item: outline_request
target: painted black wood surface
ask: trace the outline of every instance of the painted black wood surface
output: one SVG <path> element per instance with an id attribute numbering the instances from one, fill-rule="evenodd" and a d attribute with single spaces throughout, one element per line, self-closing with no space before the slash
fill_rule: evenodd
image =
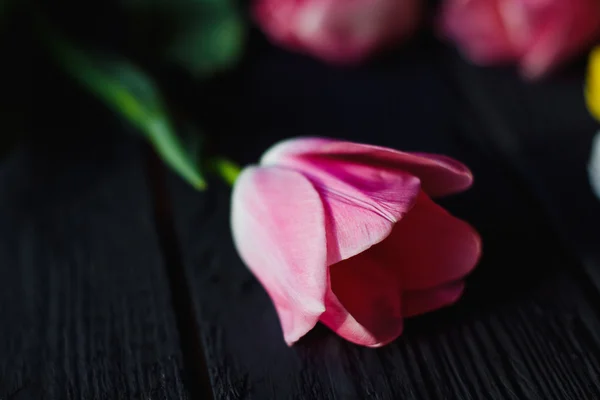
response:
<path id="1" fill-rule="evenodd" d="M 0 329 L 0 399 L 189 399 L 184 379 L 183 358 L 167 273 L 155 225 L 154 214 L 140 145 L 103 108 L 49 70 L 46 81 L 56 85 L 40 90 L 30 100 L 32 117 L 28 123 L 34 134 L 26 139 L 0 167 Z"/>
<path id="2" fill-rule="evenodd" d="M 485 96 L 494 96 L 469 74 L 470 67 L 432 41 L 425 40 L 397 57 L 356 70 L 335 71 L 312 61 L 269 49 L 248 64 L 245 75 L 224 98 L 230 102 L 228 111 L 237 110 L 229 125 L 220 125 L 223 135 L 240 132 L 238 158 L 252 163 L 268 145 L 281 138 L 298 135 L 324 135 L 370 142 L 408 150 L 443 152 L 464 161 L 472 168 L 477 182 L 470 192 L 442 201 L 452 212 L 472 222 L 484 236 L 484 258 L 478 270 L 469 278 L 467 295 L 457 306 L 408 322 L 405 334 L 393 344 L 378 350 L 364 349 L 345 342 L 321 326 L 292 348 L 284 346 L 274 310 L 263 290 L 244 268 L 231 244 L 228 222 L 229 189 L 219 186 L 206 193 L 194 193 L 176 177 L 172 178 L 173 208 L 189 283 L 196 305 L 198 323 L 215 397 L 231 399 L 261 398 L 386 399 L 594 399 L 600 392 L 598 293 L 581 267 L 584 260 L 566 244 L 560 229 L 546 213 L 545 201 L 516 161 L 531 162 L 517 159 L 497 142 L 494 121 L 486 114 L 489 104 L 475 104 L 468 88 L 473 85 Z M 510 99 L 495 106 L 500 123 L 507 123 L 511 113 L 500 105 L 533 104 L 541 97 Z M 507 125 L 506 141 L 525 142 L 516 125 Z M 592 125 L 575 109 L 574 125 L 584 132 Z M 565 90 L 572 98 L 577 87 L 570 84 Z M 512 87 L 521 87 L 513 75 Z M 533 144 L 544 148 L 544 139 Z M 232 98 L 242 106 L 231 105 Z"/>
<path id="3" fill-rule="evenodd" d="M 259 38 L 241 69 L 198 96 L 198 116 L 220 140 L 220 150 L 243 163 L 255 162 L 266 147 L 282 138 L 298 135 L 326 135 L 411 150 L 438 152 L 459 158 L 472 168 L 477 182 L 470 191 L 441 201 L 449 210 L 472 223 L 484 237 L 484 259 L 470 279 L 464 298 L 454 307 L 408 321 L 404 335 L 389 346 L 374 350 L 351 345 L 320 326 L 291 349 L 284 345 L 275 312 L 265 292 L 238 259 L 229 232 L 229 188 L 213 181 L 208 192 L 197 193 L 171 173 L 165 173 L 107 112 L 77 90 L 64 94 L 79 105 L 74 115 L 51 106 L 51 97 L 36 98 L 33 136 L 0 167 L 0 399 L 205 399 L 596 399 L 600 391 L 600 340 L 599 295 L 595 279 L 595 220 L 600 204 L 591 196 L 585 177 L 586 150 L 596 125 L 585 113 L 580 95 L 581 70 L 540 85 L 526 87 L 509 71 L 473 69 L 431 38 L 423 38 L 398 53 L 360 68 L 339 70 L 272 48 Z"/>
<path id="4" fill-rule="evenodd" d="M 600 288 L 600 245 L 600 231 L 596 228 L 600 223 L 599 199 L 594 196 L 588 182 L 588 165 L 592 140 L 600 126 L 589 114 L 585 107 L 583 93 L 585 65 L 580 62 L 569 66 L 549 83 L 541 83 L 525 85 L 517 81 L 511 72 L 500 68 L 479 69 L 468 65 L 449 54 L 449 58 L 453 59 L 451 72 L 463 93 L 481 119 L 489 127 L 487 137 L 488 145 L 493 146 L 509 160 L 516 172 L 528 182 L 566 243 L 580 258 L 595 284 Z"/>

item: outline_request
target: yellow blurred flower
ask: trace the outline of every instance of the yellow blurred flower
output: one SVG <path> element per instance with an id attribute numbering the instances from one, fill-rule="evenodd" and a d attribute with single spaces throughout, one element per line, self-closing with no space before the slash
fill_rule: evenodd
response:
<path id="1" fill-rule="evenodd" d="M 600 46 L 596 46 L 590 53 L 585 91 L 586 103 L 590 112 L 596 119 L 600 120 Z"/>

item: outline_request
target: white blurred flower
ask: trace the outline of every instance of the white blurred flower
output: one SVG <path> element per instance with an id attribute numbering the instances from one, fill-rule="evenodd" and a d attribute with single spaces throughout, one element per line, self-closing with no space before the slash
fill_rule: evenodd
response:
<path id="1" fill-rule="evenodd" d="M 598 131 L 593 139 L 592 144 L 591 153 L 588 166 L 588 173 L 591 186 L 596 196 L 600 198 L 600 131 Z"/>

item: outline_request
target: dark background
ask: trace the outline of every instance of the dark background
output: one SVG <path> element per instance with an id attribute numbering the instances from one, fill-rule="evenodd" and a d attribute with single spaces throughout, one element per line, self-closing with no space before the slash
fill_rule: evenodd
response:
<path id="1" fill-rule="evenodd" d="M 211 138 L 213 148 L 243 164 L 255 162 L 266 148 L 281 138 L 302 135 L 328 136 L 388 146 L 403 150 L 445 153 L 472 167 L 476 183 L 467 193 L 440 200 L 451 212 L 473 224 L 483 236 L 484 258 L 468 281 L 466 295 L 456 306 L 408 321 L 404 335 L 389 346 L 374 351 L 351 345 L 320 326 L 293 348 L 284 346 L 275 312 L 266 295 L 235 254 L 228 229 L 229 188 L 213 180 L 207 192 L 198 192 L 160 165 L 136 132 L 56 69 L 37 45 L 29 26 L 16 17 L 2 37 L 2 85 L 3 141 L 17 133 L 17 144 L 0 166 L 0 399 L 57 398 L 214 398 L 461 399 L 594 399 L 600 392 L 599 246 L 600 202 L 590 192 L 586 170 L 591 140 L 599 126 L 586 112 L 583 97 L 585 57 L 575 60 L 546 81 L 525 84 L 511 68 L 480 68 L 469 65 L 451 48 L 423 29 L 414 40 L 357 68 L 337 68 L 273 47 L 255 28 L 250 33 L 247 54 L 236 68 L 199 85 L 183 72 L 163 65 L 152 65 L 121 39 L 125 23 L 107 1 L 86 10 L 60 1 L 53 9 L 70 31 L 92 42 L 125 52 L 149 67 L 158 77 L 176 112 L 198 123 Z"/>

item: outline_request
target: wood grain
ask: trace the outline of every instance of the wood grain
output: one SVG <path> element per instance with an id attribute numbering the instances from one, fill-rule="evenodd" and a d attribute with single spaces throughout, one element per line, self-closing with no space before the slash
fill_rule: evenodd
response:
<path id="1" fill-rule="evenodd" d="M 0 165 L 0 372 L 0 399 L 188 399 L 189 380 L 184 379 L 181 345 L 163 255 L 161 251 L 139 143 L 111 113 L 57 72 L 47 69 L 34 77 L 33 86 L 41 88 L 29 100 L 27 135 L 18 149 Z"/>
<path id="2" fill-rule="evenodd" d="M 170 179 L 174 213 L 187 275 L 194 297 L 199 333 L 204 347 L 215 398 L 222 399 L 399 399 L 593 399 L 599 392 L 600 346 L 597 290 L 579 274 L 581 263 L 548 222 L 537 197 L 529 189 L 526 182 L 497 149 L 476 139 L 477 134 L 486 135 L 489 127 L 473 114 L 472 104 L 459 94 L 441 63 L 438 45 L 426 40 L 398 55 L 362 68 L 337 71 L 306 59 L 264 47 L 251 59 L 237 85 L 214 102 L 229 100 L 224 112 L 237 116 L 226 120 L 216 112 L 215 121 L 229 150 L 245 163 L 257 160 L 261 151 L 278 139 L 298 135 L 334 136 L 406 149 L 445 153 L 466 162 L 474 172 L 476 183 L 470 192 L 441 201 L 453 213 L 471 222 L 484 237 L 484 260 L 470 279 L 463 301 L 451 308 L 408 321 L 404 335 L 389 346 L 376 350 L 350 345 L 320 325 L 291 349 L 284 345 L 277 317 L 267 295 L 237 257 L 229 233 L 229 189 L 213 181 L 210 192 L 196 193 L 176 177 Z"/>
<path id="3" fill-rule="evenodd" d="M 3 166 L 0 178 L 0 214 L 2 219 L 0 250 L 0 315 L 2 338 L 0 342 L 0 399 L 187 399 L 187 392 L 183 384 L 181 352 L 168 287 L 148 202 L 148 195 L 138 154 L 131 148 L 108 161 L 96 158 L 70 163 L 68 169 L 60 170 L 53 158 L 46 158 L 43 153 L 22 149 Z"/>
<path id="4" fill-rule="evenodd" d="M 522 178 L 527 181 L 558 233 L 583 263 L 586 272 L 596 286 L 600 289 L 600 248 L 597 244 L 600 240 L 600 231 L 596 228 L 600 223 L 600 200 L 593 195 L 589 184 L 587 171 L 593 137 L 600 126 L 587 111 L 584 99 L 585 58 L 577 60 L 540 83 L 527 83 L 515 78 L 513 71 L 502 68 L 478 69 L 461 60 L 457 54 L 448 51 L 445 55 L 446 62 L 453 66 L 452 73 L 459 88 L 469 103 L 473 111 L 488 128 L 485 145 L 495 147 Z"/>
<path id="5" fill-rule="evenodd" d="M 169 173 L 165 189 L 162 174 L 147 170 L 138 143 L 122 137 L 126 131 L 103 109 L 60 81 L 32 105 L 31 129 L 37 133 L 0 167 L 0 333 L 0 399 L 165 399 L 208 398 L 227 399 L 596 399 L 600 390 L 600 301 L 596 277 L 596 204 L 584 182 L 582 158 L 594 124 L 581 110 L 580 98 L 575 94 L 576 77 L 524 89 L 509 72 L 472 69 L 429 38 L 422 38 L 403 51 L 359 68 L 337 69 L 272 48 L 259 38 L 238 74 L 201 94 L 201 119 L 217 138 L 217 148 L 242 162 L 255 162 L 266 147 L 282 138 L 298 135 L 332 136 L 417 151 L 439 152 L 458 158 L 472 168 L 477 182 L 469 192 L 440 201 L 454 214 L 471 222 L 484 237 L 484 259 L 468 282 L 464 298 L 454 307 L 407 321 L 404 335 L 389 346 L 374 350 L 351 345 L 320 325 L 292 348 L 285 346 L 271 301 L 235 253 L 229 230 L 230 189 L 213 181 L 208 192 L 197 192 Z M 51 101 L 58 90 L 74 108 L 67 113 Z M 212 390 L 203 386 L 207 369 Z M 567 136 L 570 131 L 579 133 L 577 141 Z"/>

